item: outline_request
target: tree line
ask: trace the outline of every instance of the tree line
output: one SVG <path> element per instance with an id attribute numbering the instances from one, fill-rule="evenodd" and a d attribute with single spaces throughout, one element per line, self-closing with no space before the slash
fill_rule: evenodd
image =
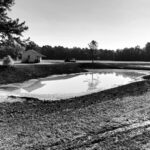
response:
<path id="1" fill-rule="evenodd" d="M 143 49 L 138 46 L 129 48 L 119 49 L 115 51 L 114 50 L 104 49 L 95 49 L 93 52 L 93 59 L 96 60 L 106 60 L 123 61 L 150 61 L 150 43 L 148 42 Z M 76 47 L 72 48 L 65 48 L 61 46 L 52 47 L 50 46 L 42 46 L 37 49 L 40 53 L 46 56 L 46 59 L 65 59 L 66 57 L 70 58 L 74 58 L 78 60 L 91 60 L 91 52 L 89 48 L 80 48 Z"/>
<path id="2" fill-rule="evenodd" d="M 15 59 L 19 57 L 20 58 L 21 57 L 21 53 L 26 50 L 33 49 L 38 52 L 46 56 L 45 59 L 63 60 L 67 58 L 74 58 L 78 60 L 92 60 L 91 55 L 93 55 L 93 59 L 96 60 L 105 60 L 124 61 L 150 61 L 150 42 L 147 43 L 144 48 L 140 48 L 139 46 L 129 48 L 119 49 L 115 51 L 114 50 L 102 49 L 94 49 L 93 54 L 91 54 L 90 48 L 82 48 L 76 47 L 72 48 L 68 48 L 61 46 L 56 46 L 54 47 L 47 45 L 41 47 L 34 43 L 35 42 L 30 42 L 25 46 L 27 47 L 18 46 L 20 45 L 12 46 L 2 46 L 0 49 L 0 58 L 2 59 L 4 56 L 9 55 L 13 58 Z"/>

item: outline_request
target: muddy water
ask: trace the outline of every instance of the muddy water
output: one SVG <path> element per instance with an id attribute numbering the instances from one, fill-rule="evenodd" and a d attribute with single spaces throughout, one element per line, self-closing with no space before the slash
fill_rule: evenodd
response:
<path id="1" fill-rule="evenodd" d="M 0 96 L 6 96 L 10 95 L 23 96 L 41 98 L 39 99 L 54 100 L 68 98 L 84 95 L 96 92 L 101 91 L 119 86 L 127 84 L 133 82 L 138 81 L 143 79 L 140 77 L 149 73 L 146 71 L 126 70 L 112 70 L 108 69 L 106 70 L 89 70 L 89 72 L 85 73 L 77 74 L 52 76 L 40 79 L 36 79 L 27 81 L 23 83 L 20 83 L 5 85 L 0 86 Z"/>

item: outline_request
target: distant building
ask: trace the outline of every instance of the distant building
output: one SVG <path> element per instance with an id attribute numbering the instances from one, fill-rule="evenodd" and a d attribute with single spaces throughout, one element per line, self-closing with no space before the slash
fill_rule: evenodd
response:
<path id="1" fill-rule="evenodd" d="M 33 50 L 27 50 L 29 51 L 25 51 L 22 55 L 22 63 L 37 63 L 41 62 L 43 56 L 44 58 L 45 56 Z"/>

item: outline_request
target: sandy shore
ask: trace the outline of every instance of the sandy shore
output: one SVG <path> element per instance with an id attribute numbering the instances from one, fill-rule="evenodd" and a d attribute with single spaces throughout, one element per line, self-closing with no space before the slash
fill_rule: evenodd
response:
<path id="1" fill-rule="evenodd" d="M 0 103 L 0 148 L 8 150 L 70 150 L 74 149 L 83 150 L 94 150 L 99 149 L 108 150 L 129 149 L 136 150 L 145 149 L 149 150 L 150 148 L 150 81 L 147 80 L 123 86 L 116 88 L 93 94 L 76 98 L 54 102 L 42 102 L 37 99 L 23 98 L 19 98 L 20 102 L 12 103 Z M 10 97 L 9 101 L 16 99 L 16 97 Z"/>

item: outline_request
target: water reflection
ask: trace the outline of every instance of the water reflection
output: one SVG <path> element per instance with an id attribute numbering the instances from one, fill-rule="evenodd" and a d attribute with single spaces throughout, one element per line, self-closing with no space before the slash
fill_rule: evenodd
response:
<path id="1" fill-rule="evenodd" d="M 88 79 L 88 78 L 84 81 L 88 83 L 88 87 L 87 91 L 92 91 L 96 89 L 97 89 L 97 87 L 100 82 L 99 78 L 96 73 L 96 76 L 95 73 L 91 72 L 92 73 L 89 73 L 91 77 L 91 78 Z"/>
<path id="2" fill-rule="evenodd" d="M 113 70 L 96 70 L 87 73 L 77 74 L 53 76 L 41 79 L 36 80 L 32 80 L 22 83 L 11 84 L 3 86 L 0 87 L 0 96 L 2 92 L 4 96 L 5 95 L 17 95 L 22 96 L 37 97 L 41 99 L 53 99 L 53 100 L 57 99 L 68 98 L 76 96 L 83 95 L 115 87 L 133 82 L 140 79 L 139 78 L 140 76 L 145 75 L 145 73 L 137 71 Z"/>

